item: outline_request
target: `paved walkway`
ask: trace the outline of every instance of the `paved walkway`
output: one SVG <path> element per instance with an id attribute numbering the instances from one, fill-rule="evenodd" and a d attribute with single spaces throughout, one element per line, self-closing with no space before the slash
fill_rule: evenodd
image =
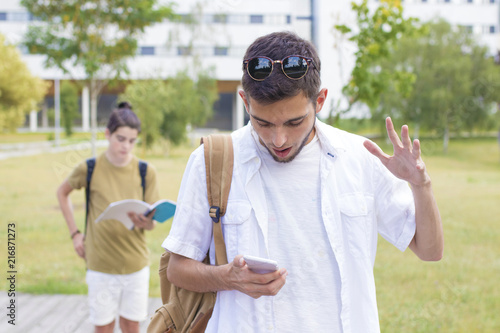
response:
<path id="1" fill-rule="evenodd" d="M 16 311 L 15 326 L 9 325 L 8 309 L 6 309 L 10 301 L 10 299 L 5 291 L 0 291 L 0 307 L 2 310 L 0 318 L 0 333 L 93 333 L 93 326 L 88 319 L 88 308 L 86 295 L 35 295 L 20 293 L 16 293 L 15 301 Z M 154 312 L 161 304 L 161 298 L 150 298 L 148 309 L 148 320 L 141 323 L 141 333 L 145 333 L 151 316 Z M 121 330 L 115 324 L 115 332 L 121 332 Z"/>

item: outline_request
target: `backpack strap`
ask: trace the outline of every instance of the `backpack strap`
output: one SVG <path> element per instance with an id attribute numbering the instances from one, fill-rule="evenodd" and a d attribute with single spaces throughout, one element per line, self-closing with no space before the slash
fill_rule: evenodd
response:
<path id="1" fill-rule="evenodd" d="M 86 235 L 89 209 L 90 195 L 90 184 L 92 175 L 95 167 L 96 159 L 95 157 L 86 160 L 87 168 L 86 186 L 85 190 L 86 200 L 86 207 L 85 224 L 85 228 L 84 235 Z"/>
<path id="2" fill-rule="evenodd" d="M 227 206 L 227 202 L 231 184 L 233 169 L 233 148 L 231 135 L 217 134 L 213 134 L 206 137 L 203 137 L 201 141 L 204 145 L 205 165 L 206 169 L 207 189 L 208 202 L 210 207 L 209 214 L 213 221 L 213 231 L 215 247 L 216 265 L 228 264 L 227 257 L 220 219 L 225 214 Z"/>
<path id="3" fill-rule="evenodd" d="M 145 197 L 146 181 L 147 168 L 148 166 L 147 162 L 140 160 L 139 161 L 139 171 L 141 179 L 141 184 L 143 192 L 143 201 L 145 201 Z"/>

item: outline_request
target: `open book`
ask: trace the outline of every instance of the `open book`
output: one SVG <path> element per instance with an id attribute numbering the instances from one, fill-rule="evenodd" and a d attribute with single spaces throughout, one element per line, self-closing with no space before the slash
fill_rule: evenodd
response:
<path id="1" fill-rule="evenodd" d="M 132 221 L 127 214 L 129 212 L 134 212 L 138 214 L 148 215 L 152 210 L 156 209 L 153 219 L 161 223 L 174 216 L 176 207 L 176 203 L 166 199 L 158 201 L 151 205 L 143 201 L 134 199 L 127 199 L 111 203 L 99 216 L 95 221 L 97 223 L 103 220 L 114 219 L 120 221 L 124 226 L 130 230 L 133 229 L 134 225 Z"/>

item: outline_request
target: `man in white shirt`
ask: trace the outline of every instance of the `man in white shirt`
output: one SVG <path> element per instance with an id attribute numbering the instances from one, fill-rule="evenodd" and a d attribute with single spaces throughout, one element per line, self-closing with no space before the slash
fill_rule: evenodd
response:
<path id="1" fill-rule="evenodd" d="M 243 91 L 239 91 L 250 117 L 250 124 L 232 134 L 234 150 L 234 168 L 226 215 L 221 219 L 229 264 L 220 266 L 201 264 L 209 248 L 213 265 L 214 257 L 211 223 L 207 198 L 203 148 L 197 148 L 188 162 L 179 193 L 177 209 L 171 231 L 163 245 L 172 255 L 168 269 L 168 278 L 178 287 L 201 292 L 218 291 L 217 301 L 206 332 L 379 332 L 373 272 L 378 233 L 402 251 L 409 247 L 421 260 L 440 260 L 443 252 L 443 237 L 441 220 L 431 187 L 431 181 L 420 155 L 420 143 L 416 139 L 412 144 L 406 125 L 402 127 L 400 140 L 390 119 L 386 120 L 387 132 L 394 146 L 394 156 L 385 155 L 376 144 L 361 137 L 333 128 L 315 118 L 325 103 L 327 88 L 320 89 L 320 61 L 312 44 L 289 32 L 281 32 L 260 37 L 247 50 L 243 64 Z M 281 268 L 277 272 L 258 274 L 249 269 L 241 255 L 249 255 L 276 260 Z"/>

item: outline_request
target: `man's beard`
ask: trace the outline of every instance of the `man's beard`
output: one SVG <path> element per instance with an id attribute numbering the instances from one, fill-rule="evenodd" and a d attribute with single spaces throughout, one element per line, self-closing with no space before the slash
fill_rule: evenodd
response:
<path id="1" fill-rule="evenodd" d="M 308 140 L 310 135 L 314 129 L 315 123 L 316 118 L 314 118 L 314 121 L 310 131 L 308 133 L 305 138 L 302 142 L 297 151 L 294 155 L 290 156 L 283 160 L 280 160 L 265 144 L 264 146 L 268 151 L 272 157 L 276 162 L 283 163 L 288 163 L 292 161 L 301 151 L 307 143 Z"/>

